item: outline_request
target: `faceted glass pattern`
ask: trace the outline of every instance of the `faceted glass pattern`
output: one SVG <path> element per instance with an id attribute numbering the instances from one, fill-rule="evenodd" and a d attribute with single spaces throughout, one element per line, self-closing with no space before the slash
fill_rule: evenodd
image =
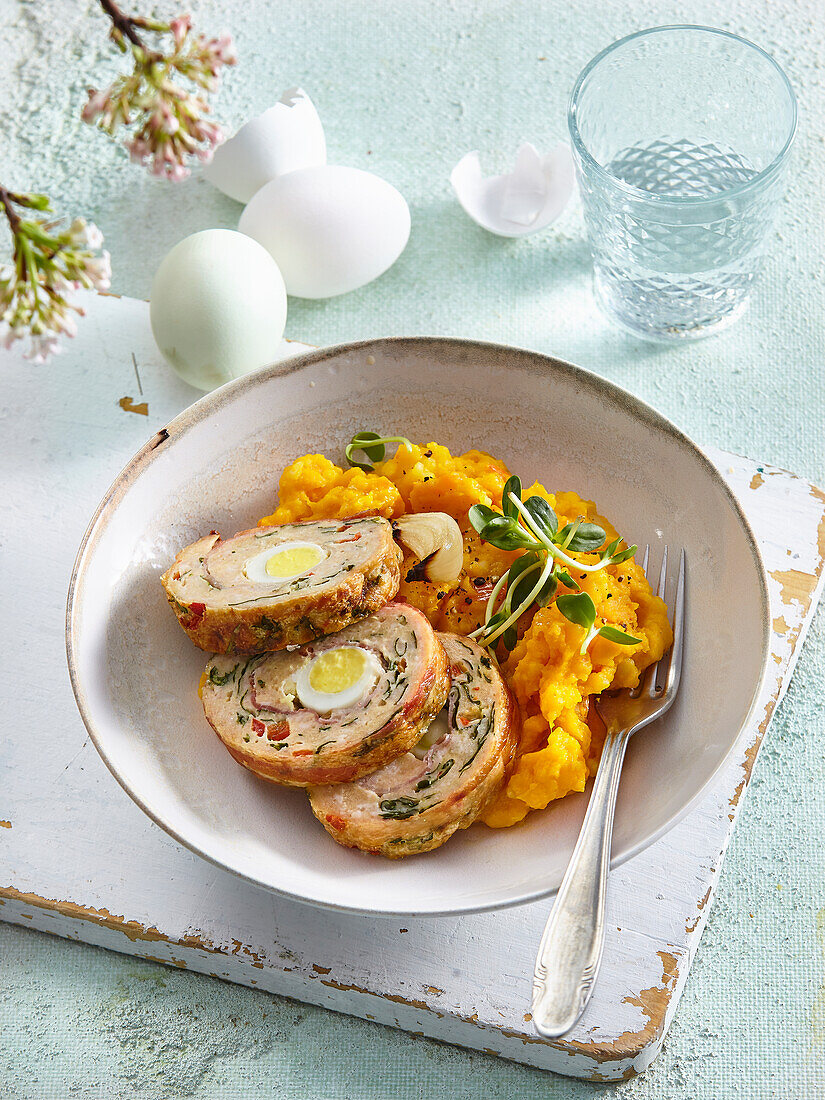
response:
<path id="1" fill-rule="evenodd" d="M 795 102 L 784 75 L 766 54 L 737 37 L 700 28 L 662 28 L 625 39 L 594 60 L 581 76 L 571 99 L 570 124 L 599 300 L 606 312 L 632 331 L 651 338 L 675 339 L 706 335 L 731 322 L 744 309 L 770 233 L 783 188 L 787 156 L 795 124 Z M 697 94 L 697 66 L 711 60 L 714 68 L 702 83 L 701 103 L 684 95 L 687 88 Z M 760 125 L 757 89 L 766 96 L 762 141 L 753 129 Z M 739 88 L 745 88 L 748 102 L 739 103 Z M 620 121 L 610 124 L 617 107 L 621 112 Z"/>

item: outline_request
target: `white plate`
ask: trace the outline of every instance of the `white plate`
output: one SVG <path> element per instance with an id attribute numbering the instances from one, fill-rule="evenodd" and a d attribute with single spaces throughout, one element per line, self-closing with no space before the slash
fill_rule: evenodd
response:
<path id="1" fill-rule="evenodd" d="M 69 666 L 78 706 L 97 749 L 123 787 L 154 821 L 195 852 L 266 888 L 328 908 L 407 915 L 469 912 L 521 903 L 557 890 L 582 819 L 587 796 L 570 796 L 511 830 L 471 827 L 434 852 L 394 862 L 338 847 L 312 817 L 304 792 L 271 786 L 235 764 L 204 721 L 196 690 L 205 658 L 186 638 L 168 607 L 158 578 L 179 549 L 213 527 L 228 535 L 250 526 L 273 508 L 279 473 L 298 454 L 319 451 L 341 461 L 343 445 L 361 427 L 446 444 L 455 453 L 479 447 L 503 459 L 528 484 L 537 477 L 552 489 L 570 488 L 593 500 L 630 541 L 652 544 L 655 563 L 663 543 L 688 549 L 689 574 L 686 664 L 679 700 L 664 720 L 632 740 L 621 783 L 613 851 L 615 864 L 650 845 L 687 812 L 720 767 L 751 713 L 767 663 L 769 628 L 767 593 L 759 552 L 738 504 L 713 466 L 685 436 L 642 402 L 598 377 L 537 353 L 468 341 L 420 338 L 371 341 L 309 353 L 233 382 L 195 403 L 146 445 L 119 476 L 101 504 L 79 551 L 69 595 L 67 637 Z"/>

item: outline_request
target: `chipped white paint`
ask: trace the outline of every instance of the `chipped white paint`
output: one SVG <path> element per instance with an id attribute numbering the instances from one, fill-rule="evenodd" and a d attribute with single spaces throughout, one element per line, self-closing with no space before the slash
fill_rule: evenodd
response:
<path id="1" fill-rule="evenodd" d="M 104 298 L 93 302 L 74 349 L 55 373 L 33 373 L 23 382 L 10 375 L 6 400 L 13 437 L 7 452 L 12 487 L 0 506 L 3 535 L 13 553 L 25 552 L 39 584 L 36 610 L 26 606 L 32 633 L 23 648 L 20 676 L 37 664 L 39 682 L 51 685 L 47 697 L 30 701 L 29 720 L 0 746 L 0 919 L 189 968 L 575 1076 L 614 1080 L 646 1069 L 661 1047 L 698 944 L 739 802 L 770 714 L 785 688 L 822 585 L 825 501 L 817 489 L 789 474 L 720 452 L 711 455 L 742 499 L 761 543 L 771 581 L 774 659 L 755 727 L 744 732 L 724 771 L 698 807 L 664 838 L 612 874 L 605 959 L 595 997 L 571 1039 L 557 1044 L 538 1039 L 526 1018 L 535 948 L 547 914 L 547 902 L 472 917 L 401 921 L 326 913 L 272 896 L 216 869 L 173 843 L 122 793 L 86 739 L 65 674 L 61 624 L 73 554 L 93 507 L 118 469 L 150 433 L 197 396 L 163 367 L 151 342 L 144 303 Z M 49 449 L 48 478 L 30 476 Z M 124 349 L 135 352 L 137 375 Z M 131 411 L 146 401 L 146 415 Z"/>

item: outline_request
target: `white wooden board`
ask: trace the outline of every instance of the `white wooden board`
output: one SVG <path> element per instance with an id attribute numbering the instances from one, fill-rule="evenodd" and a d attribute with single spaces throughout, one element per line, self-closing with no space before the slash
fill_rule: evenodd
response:
<path id="1" fill-rule="evenodd" d="M 718 451 L 711 456 L 741 499 L 760 540 L 770 578 L 773 624 L 771 673 L 753 727 L 745 730 L 717 782 L 688 817 L 661 840 L 611 875 L 605 955 L 596 994 L 572 1036 L 554 1043 L 534 1035 L 528 1012 L 535 950 L 548 912 L 549 902 L 471 917 L 407 920 L 338 915 L 289 902 L 238 880 L 177 846 L 130 801 L 100 761 L 76 712 L 65 666 L 62 617 L 74 553 L 94 507 L 117 471 L 146 438 L 198 396 L 163 366 L 151 340 L 146 303 L 101 296 L 92 300 L 79 336 L 61 360 L 41 369 L 22 364 L 18 356 L 0 352 L 4 391 L 3 497 L 0 501 L 0 606 L 5 617 L 26 619 L 25 644 L 6 657 L 5 682 L 42 686 L 3 700 L 6 735 L 0 744 L 0 919 L 225 978 L 569 1075 L 598 1080 L 627 1078 L 647 1068 L 661 1047 L 698 945 L 736 812 L 773 710 L 785 690 L 823 583 L 825 494 L 794 475 Z M 37 577 L 36 597 L 18 590 L 19 576 Z"/>

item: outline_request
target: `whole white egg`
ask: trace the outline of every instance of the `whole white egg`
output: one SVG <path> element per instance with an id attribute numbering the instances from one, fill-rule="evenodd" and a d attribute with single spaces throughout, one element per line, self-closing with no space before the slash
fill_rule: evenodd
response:
<path id="1" fill-rule="evenodd" d="M 195 233 L 176 244 L 160 263 L 151 289 L 150 318 L 155 341 L 167 362 L 189 384 L 207 391 L 278 359 L 287 313 L 286 291 L 281 273 L 269 252 L 249 236 L 232 230 L 214 229 Z"/>
<path id="2" fill-rule="evenodd" d="M 406 201 L 396 189 L 375 174 L 349 167 L 323 165 L 297 170 L 265 184 L 253 197 L 240 218 L 239 229 L 265 247 L 281 270 L 289 295 L 313 299 L 333 297 L 361 287 L 386 271 L 403 251 L 410 233 L 410 214 Z"/>

